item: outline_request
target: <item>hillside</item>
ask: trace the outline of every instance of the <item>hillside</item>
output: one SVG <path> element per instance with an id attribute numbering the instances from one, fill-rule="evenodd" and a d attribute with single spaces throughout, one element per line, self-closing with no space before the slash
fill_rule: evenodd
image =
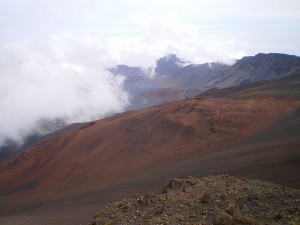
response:
<path id="1" fill-rule="evenodd" d="M 247 56 L 237 61 L 232 65 L 228 65 L 217 62 L 213 62 L 200 64 L 192 64 L 183 60 L 173 54 L 165 56 L 157 60 L 155 71 L 156 75 L 150 78 L 146 73 L 146 70 L 141 67 L 131 67 L 124 65 L 118 65 L 114 68 L 108 70 L 116 75 L 120 74 L 125 77 L 125 89 L 129 92 L 132 97 L 132 103 L 129 109 L 140 109 L 158 104 L 162 104 L 176 100 L 181 100 L 185 97 L 190 97 L 212 88 L 240 87 L 246 85 L 263 81 L 273 80 L 285 77 L 296 73 L 300 68 L 300 58 L 297 56 L 275 53 L 266 54 L 260 53 L 254 56 Z M 163 93 L 175 93 L 173 96 Z"/>
<path id="2" fill-rule="evenodd" d="M 228 225 L 238 225 L 283 224 L 300 224 L 300 191 L 291 189 L 281 186 L 256 180 L 239 179 L 229 176 L 222 175 L 220 176 L 212 176 L 201 178 L 190 177 L 186 179 L 172 179 L 162 187 L 162 194 L 149 193 L 144 195 L 136 195 L 133 197 L 124 199 L 104 207 L 103 210 L 96 214 L 93 220 L 89 225 L 122 224 L 187 224 Z"/>
<path id="3" fill-rule="evenodd" d="M 213 88 L 206 91 L 198 95 L 200 97 L 222 98 L 226 98 L 230 97 L 230 98 L 262 96 L 284 97 L 288 97 L 293 98 L 300 99 L 300 68 L 290 75 L 285 77 L 269 81 L 262 81 L 254 83 L 241 86 L 236 86 L 225 88 Z"/>
<path id="4" fill-rule="evenodd" d="M 177 72 L 176 72 L 172 78 L 172 79 L 176 80 L 174 81 L 176 89 L 185 90 L 194 89 L 198 89 L 199 91 L 204 90 L 205 90 L 212 87 L 211 84 L 212 81 L 221 77 L 230 67 L 229 65 L 213 62 L 214 63 L 195 64 L 191 64 L 186 66 L 182 68 Z"/>
<path id="5" fill-rule="evenodd" d="M 256 55 L 244 57 L 238 61 L 232 66 L 219 78 L 215 80 L 211 87 L 216 87 L 221 88 L 233 86 L 243 85 L 266 80 L 271 80 L 281 78 L 290 75 L 296 71 L 300 68 L 300 58 L 297 56 L 282 54 L 275 53 L 271 53 L 267 54 L 260 53 Z"/>
<path id="6" fill-rule="evenodd" d="M 225 174 L 265 180 L 299 189 L 300 185 L 299 162 L 300 134 L 300 121 L 298 77 L 297 73 L 288 77 L 247 86 L 223 90 L 227 95 L 220 94 L 218 98 L 206 97 L 197 97 L 140 110 L 122 113 L 105 119 L 83 124 L 77 124 L 50 136 L 26 151 L 0 164 L 0 224 L 34 224 L 55 225 L 86 223 L 91 214 L 104 205 L 137 193 L 141 194 L 148 191 L 159 191 L 161 183 L 173 177 L 201 176 Z"/>
<path id="7" fill-rule="evenodd" d="M 299 128 L 299 124 L 294 122 L 287 127 L 299 107 L 299 103 L 293 100 L 265 97 L 257 99 L 212 99 L 194 98 L 172 104 L 119 114 L 112 117 L 85 125 L 75 127 L 69 131 L 44 141 L 40 144 L 10 160 L 0 164 L 0 192 L 2 224 L 17 224 L 16 220 L 28 221 L 32 224 L 39 224 L 47 217 L 52 217 L 48 224 L 64 224 L 69 221 L 85 223 L 89 215 L 100 206 L 135 193 L 153 190 L 157 190 L 158 185 L 165 180 L 172 177 L 195 176 L 202 176 L 210 174 L 226 173 L 241 176 L 260 178 L 298 188 L 300 184 L 298 157 L 300 144 L 298 134 L 291 132 Z M 281 131 L 281 125 L 287 135 L 274 139 L 269 134 L 277 130 Z M 254 139 L 257 133 L 262 139 Z M 246 142 L 253 137 L 254 141 Z M 18 216 L 21 212 L 22 219 Z"/>
<path id="8" fill-rule="evenodd" d="M 254 56 L 248 56 L 236 61 L 236 63 L 231 66 L 215 62 L 196 65 L 187 65 L 176 72 L 172 79 L 175 79 L 175 88 L 182 90 L 186 90 L 190 88 L 198 89 L 200 92 L 212 88 L 223 88 L 237 86 L 242 86 L 258 82 L 279 79 L 296 73 L 300 68 L 300 58 L 297 56 L 275 53 L 266 54 L 260 53 Z"/>
<path id="9" fill-rule="evenodd" d="M 63 189 L 65 185 L 73 184 L 71 188 L 78 189 L 76 185 L 85 180 L 85 184 L 97 185 L 97 180 L 109 179 L 110 180 L 129 175 L 138 171 L 157 166 L 162 162 L 172 161 L 182 157 L 188 157 L 192 154 L 200 155 L 204 153 L 227 144 L 233 144 L 267 128 L 281 119 L 293 113 L 299 104 L 288 100 L 279 100 L 270 98 L 237 100 L 219 99 L 208 99 L 194 98 L 173 104 L 120 114 L 113 117 L 91 123 L 67 132 L 43 142 L 32 149 L 7 162 L 0 164 L 0 191 L 12 190 L 21 184 L 25 184 L 33 180 L 37 181 L 37 190 L 43 190 L 51 188 Z"/>

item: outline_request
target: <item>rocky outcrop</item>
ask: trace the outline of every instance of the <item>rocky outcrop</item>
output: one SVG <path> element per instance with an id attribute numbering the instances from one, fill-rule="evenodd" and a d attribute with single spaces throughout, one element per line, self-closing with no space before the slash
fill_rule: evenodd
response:
<path id="1" fill-rule="evenodd" d="M 256 180 L 240 179 L 225 175 L 200 178 L 190 177 L 186 179 L 173 179 L 163 186 L 162 193 L 160 194 L 149 193 L 144 195 L 137 195 L 112 204 L 107 206 L 101 211 L 97 213 L 89 225 L 138 224 L 177 224 L 236 225 L 240 224 L 247 225 L 272 224 L 299 224 L 300 220 L 300 191 L 269 183 Z"/>

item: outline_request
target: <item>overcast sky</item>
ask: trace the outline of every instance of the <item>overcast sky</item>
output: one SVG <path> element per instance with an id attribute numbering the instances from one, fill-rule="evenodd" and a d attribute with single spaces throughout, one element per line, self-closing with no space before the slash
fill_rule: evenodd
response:
<path id="1" fill-rule="evenodd" d="M 99 40 L 107 49 L 104 53 L 110 56 L 114 62 L 132 64 L 153 64 L 156 58 L 168 53 L 176 53 L 194 62 L 215 61 L 227 61 L 232 57 L 236 58 L 246 55 L 253 55 L 260 52 L 279 52 L 300 55 L 300 44 L 299 40 L 300 30 L 300 0 L 254 0 L 250 1 L 230 0 L 98 0 L 0 0 L 0 26 L 1 42 L 30 41 L 43 40 L 54 35 L 90 36 Z"/>
<path id="2" fill-rule="evenodd" d="M 123 77 L 114 77 L 103 69 L 118 64 L 126 64 L 132 66 L 153 66 L 156 59 L 173 52 L 180 57 L 195 63 L 214 61 L 233 63 L 235 59 L 248 55 L 254 55 L 260 52 L 276 52 L 300 55 L 300 0 L 253 0 L 249 1 L 235 0 L 99 0 L 0 0 L 0 147 L 8 137 L 18 141 L 33 130 L 37 129 L 36 125 L 40 119 L 64 118 L 68 122 L 80 122 L 102 117 L 110 113 L 122 111 L 129 104 L 130 96 L 123 90 Z"/>

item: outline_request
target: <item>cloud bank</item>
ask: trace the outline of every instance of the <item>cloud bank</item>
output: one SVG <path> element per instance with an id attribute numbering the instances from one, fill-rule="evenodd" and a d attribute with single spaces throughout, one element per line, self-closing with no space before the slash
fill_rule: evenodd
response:
<path id="1" fill-rule="evenodd" d="M 89 121 L 101 118 L 109 114 L 122 111 L 129 103 L 129 97 L 123 88 L 123 77 L 119 76 L 113 76 L 103 69 L 108 63 L 109 58 L 105 53 L 105 48 L 98 39 L 94 39 L 89 36 L 76 37 L 69 35 L 54 36 L 42 42 L 23 42 L 8 44 L 2 44 L 0 48 L 0 65 L 1 71 L 0 94 L 0 146 L 4 144 L 7 138 L 22 143 L 23 138 L 32 133 L 44 131 L 40 128 L 41 121 L 53 121 L 58 119 L 68 123 Z"/>
<path id="2" fill-rule="evenodd" d="M 232 40 L 215 41 L 209 37 L 205 36 L 195 25 L 187 22 L 181 22 L 179 14 L 175 11 L 168 11 L 170 12 L 158 13 L 149 15 L 142 13 L 138 13 L 131 15 L 124 26 L 140 35 L 125 37 L 113 37 L 107 38 L 108 46 L 111 52 L 119 61 L 128 65 L 137 66 L 142 65 L 146 67 L 155 66 L 155 61 L 162 56 L 173 53 L 184 59 L 193 63 L 203 63 L 216 61 L 231 64 L 235 61 L 233 60 L 246 55 L 245 52 L 233 49 L 237 43 Z"/>
<path id="3" fill-rule="evenodd" d="M 0 147 L 8 139 L 21 143 L 24 138 L 33 133 L 45 133 L 56 127 L 50 124 L 46 130 L 44 122 L 56 121 L 58 125 L 69 123 L 89 121 L 101 118 L 114 113 L 123 111 L 130 103 L 130 97 L 123 88 L 124 77 L 120 76 L 114 76 L 104 69 L 119 64 L 126 64 L 130 66 L 141 66 L 147 69 L 154 68 L 157 59 L 167 54 L 174 53 L 180 57 L 194 63 L 211 61 L 232 62 L 232 53 L 223 48 L 216 48 L 214 43 L 211 43 L 203 37 L 197 28 L 191 24 L 179 22 L 178 13 L 171 12 L 163 14 L 146 15 L 142 13 L 132 15 L 124 22 L 124 27 L 132 31 L 136 30 L 140 34 L 135 36 L 104 36 L 98 33 L 79 33 L 74 32 L 53 34 L 46 37 L 31 38 L 17 41 L 3 42 L 0 46 L 0 66 L 1 70 L 0 97 Z"/>
<path id="4" fill-rule="evenodd" d="M 41 121 L 63 121 L 67 123 L 80 122 L 101 118 L 112 113 L 124 110 L 129 103 L 130 98 L 123 88 L 123 77 L 110 75 L 105 68 L 120 64 L 153 68 L 157 59 L 172 52 L 187 61 L 194 63 L 200 63 L 216 61 L 228 63 L 233 63 L 235 59 L 261 52 L 282 52 L 290 54 L 300 54 L 299 38 L 300 2 L 295 0 L 255 0 L 248 3 L 235 0 L 167 0 L 163 1 L 155 0 L 144 1 L 134 0 L 119 1 L 115 0 L 60 0 L 46 1 L 24 0 L 0 0 L 0 147 L 8 137 L 20 142 L 31 132 L 41 132 Z"/>

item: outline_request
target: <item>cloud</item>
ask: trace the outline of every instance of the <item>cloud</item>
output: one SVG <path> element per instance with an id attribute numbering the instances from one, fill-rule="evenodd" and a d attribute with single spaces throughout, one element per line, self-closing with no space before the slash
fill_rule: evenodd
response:
<path id="1" fill-rule="evenodd" d="M 8 138 L 22 143 L 23 138 L 34 132 L 45 132 L 49 130 L 41 130 L 41 121 L 58 121 L 62 120 L 66 123 L 82 122 L 102 118 L 112 113 L 122 111 L 130 104 L 128 95 L 123 88 L 124 77 L 110 75 L 105 69 L 119 64 L 126 64 L 132 66 L 141 66 L 146 69 L 153 68 L 157 59 L 169 53 L 175 53 L 182 58 L 193 62 L 214 61 L 230 61 L 230 53 L 214 47 L 215 43 L 210 44 L 205 40 L 201 40 L 201 35 L 197 28 L 191 24 L 180 22 L 178 16 L 174 11 L 166 14 L 155 14 L 151 15 L 135 14 L 126 21 L 125 28 L 138 30 L 142 35 L 132 36 L 106 37 L 95 34 L 77 34 L 71 33 L 53 34 L 46 38 L 41 38 L 1 43 L 0 48 L 0 66 L 1 70 L 0 97 L 0 147 Z"/>
<path id="2" fill-rule="evenodd" d="M 0 97 L 0 147 L 8 138 L 22 143 L 23 138 L 34 132 L 41 132 L 41 121 L 49 121 L 62 120 L 67 123 L 82 122 L 102 118 L 112 113 L 123 111 L 130 104 L 128 95 L 123 88 L 124 77 L 110 75 L 105 69 L 119 64 L 126 64 L 132 66 L 141 66 L 146 69 L 153 68 L 157 59 L 169 53 L 174 53 L 184 59 L 195 63 L 200 62 L 214 61 L 231 62 L 231 52 L 222 50 L 217 44 L 206 40 L 201 35 L 200 31 L 192 24 L 180 22 L 179 15 L 175 12 L 171 11 L 163 14 L 133 14 L 124 24 L 124 28 L 132 31 L 136 30 L 139 34 L 135 36 L 103 36 L 95 34 L 62 33 L 54 34 L 47 37 L 9 42 L 3 42 L 0 46 L 0 66 L 1 70 Z"/>
<path id="3" fill-rule="evenodd" d="M 168 12 L 152 14 L 138 13 L 132 15 L 125 23 L 126 27 L 138 35 L 126 37 L 113 37 L 107 38 L 108 45 L 111 52 L 122 62 L 129 65 L 134 66 L 144 65 L 145 66 L 153 66 L 157 59 L 167 54 L 174 53 L 186 60 L 196 63 L 201 63 L 211 61 L 217 61 L 227 63 L 233 63 L 236 56 L 247 55 L 241 51 L 231 51 L 231 47 L 235 46 L 236 42 L 232 40 L 213 41 L 208 37 L 201 33 L 201 30 L 191 23 L 185 22 L 181 22 L 179 14 L 175 11 L 170 11 Z"/>
<path id="4" fill-rule="evenodd" d="M 93 120 L 101 118 L 109 114 L 122 111 L 129 103 L 129 97 L 123 88 L 123 77 L 119 76 L 113 76 L 103 69 L 105 66 L 109 65 L 109 57 L 106 53 L 106 47 L 101 40 L 88 36 L 76 37 L 70 34 L 63 35 L 55 35 L 41 42 L 38 41 L 32 42 L 7 43 L 0 46 L 0 66 L 1 70 L 0 97 L 0 146 L 4 143 L 6 139 L 10 139 L 20 142 L 29 134 L 40 130 L 39 124 L 42 119 L 49 121 L 57 119 L 63 119 L 66 123 L 81 122 Z"/>

